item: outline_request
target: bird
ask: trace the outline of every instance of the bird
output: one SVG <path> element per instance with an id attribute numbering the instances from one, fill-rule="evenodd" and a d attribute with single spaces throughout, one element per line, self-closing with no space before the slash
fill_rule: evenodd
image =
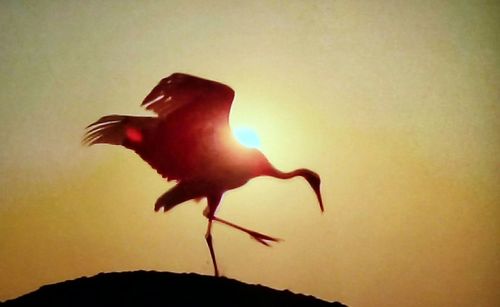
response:
<path id="1" fill-rule="evenodd" d="M 212 222 L 218 222 L 246 233 L 258 242 L 267 246 L 281 240 L 238 225 L 217 216 L 216 211 L 225 192 L 243 186 L 251 179 L 262 176 L 268 176 L 280 179 L 288 179 L 299 176 L 306 180 L 314 192 L 319 203 L 321 213 L 324 209 L 320 188 L 321 183 L 320 176 L 310 169 L 301 168 L 288 172 L 281 171 L 273 166 L 261 151 L 255 148 L 248 148 L 238 143 L 231 133 L 229 122 L 229 116 L 235 92 L 228 85 L 215 81 L 188 74 L 176 72 L 162 79 L 143 100 L 141 106 L 155 113 L 155 116 L 133 116 L 116 114 L 104 116 L 86 127 L 82 143 L 87 146 L 98 144 L 120 145 L 135 152 L 167 181 L 176 181 L 175 185 L 157 199 L 153 210 L 167 212 L 176 206 L 190 200 L 200 200 L 206 197 L 207 205 L 202 214 L 208 219 L 205 238 L 210 254 L 215 276 L 220 276 L 212 240 Z"/>

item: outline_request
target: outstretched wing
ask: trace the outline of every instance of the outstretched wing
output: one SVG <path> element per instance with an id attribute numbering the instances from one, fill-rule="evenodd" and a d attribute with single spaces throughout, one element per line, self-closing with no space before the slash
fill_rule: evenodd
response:
<path id="1" fill-rule="evenodd" d="M 234 91 L 228 86 L 221 83 L 182 73 L 175 73 L 161 80 L 144 99 L 142 104 L 146 109 L 151 110 L 158 114 L 161 119 L 169 116 L 177 110 L 184 108 L 192 108 L 206 111 L 207 114 L 214 115 L 219 119 L 223 119 L 228 120 L 231 105 L 234 95 Z M 213 120 L 213 118 L 207 118 L 207 120 Z"/>
<path id="2" fill-rule="evenodd" d="M 181 73 L 175 73 L 161 80 L 146 97 L 142 103 L 145 108 L 158 114 L 158 124 L 154 135 L 149 142 L 133 149 L 140 155 L 164 177 L 177 180 L 187 180 L 201 176 L 207 173 L 220 157 L 220 152 L 229 131 L 229 115 L 234 93 L 230 87 L 221 83 Z"/>

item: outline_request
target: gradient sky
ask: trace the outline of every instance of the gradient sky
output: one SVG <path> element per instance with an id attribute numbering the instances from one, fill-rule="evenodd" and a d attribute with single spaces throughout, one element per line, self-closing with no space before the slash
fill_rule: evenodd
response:
<path id="1" fill-rule="evenodd" d="M 499 193 L 500 9 L 498 1 L 106 1 L 50 1 L 0 1 L 0 246 L 0 300 L 16 297 L 46 284 L 109 271 L 153 270 L 212 274 L 212 266 L 204 238 L 206 219 L 201 215 L 206 201 L 185 203 L 167 214 L 153 212 L 154 200 L 171 186 L 138 157 L 120 147 L 100 146 L 85 148 L 79 144 L 85 126 L 105 114 L 149 114 L 138 105 L 158 80 L 178 70 L 227 83 L 236 91 L 230 124 L 255 128 L 261 139 L 263 151 L 276 166 L 284 170 L 307 166 L 321 174 L 326 211 L 322 216 L 312 192 L 304 180 L 255 179 L 242 188 L 227 193 L 220 208 L 219 216 L 285 240 L 269 249 L 223 225 L 214 225 L 213 236 L 222 274 L 240 280 L 303 293 L 356 306 L 491 306 L 500 304 Z"/>

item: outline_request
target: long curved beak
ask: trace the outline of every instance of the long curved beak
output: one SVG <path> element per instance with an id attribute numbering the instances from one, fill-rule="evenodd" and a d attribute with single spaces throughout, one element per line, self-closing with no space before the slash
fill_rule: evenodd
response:
<path id="1" fill-rule="evenodd" d="M 324 212 L 324 208 L 323 204 L 322 197 L 320 189 L 320 185 L 318 184 L 317 186 L 313 186 L 313 189 L 317 197 L 322 214 Z"/>
<path id="2" fill-rule="evenodd" d="M 308 182 L 315 193 L 318 200 L 321 211 L 322 212 L 324 212 L 324 208 L 322 198 L 320 187 L 321 183 L 319 176 L 315 173 L 311 171 L 307 170 L 307 174 L 309 174 L 304 177 Z"/>

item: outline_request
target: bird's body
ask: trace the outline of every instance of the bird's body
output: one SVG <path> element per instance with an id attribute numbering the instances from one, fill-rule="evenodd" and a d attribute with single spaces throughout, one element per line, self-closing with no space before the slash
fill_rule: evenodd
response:
<path id="1" fill-rule="evenodd" d="M 180 73 L 175 73 L 161 81 L 144 100 L 142 105 L 157 113 L 157 117 L 143 117 L 119 115 L 111 115 L 103 117 L 87 127 L 84 143 L 88 145 L 103 143 L 108 144 L 121 145 L 135 152 L 164 178 L 177 181 L 176 185 L 160 197 L 155 204 L 155 209 L 167 211 L 186 200 L 207 198 L 208 205 L 204 213 L 209 220 L 206 236 L 213 262 L 216 276 L 218 271 L 211 240 L 211 222 L 217 221 L 248 233 L 259 242 L 267 245 L 276 239 L 244 228 L 216 217 L 215 212 L 224 192 L 240 187 L 253 178 L 260 176 L 271 176 L 283 179 L 299 176 L 305 177 L 315 192 L 323 212 L 323 208 L 320 191 L 320 180 L 318 174 L 306 169 L 300 169 L 287 173 L 282 172 L 273 167 L 260 151 L 240 145 L 232 136 L 229 124 L 229 113 L 234 95 L 234 91 L 226 85 L 197 77 Z"/>

